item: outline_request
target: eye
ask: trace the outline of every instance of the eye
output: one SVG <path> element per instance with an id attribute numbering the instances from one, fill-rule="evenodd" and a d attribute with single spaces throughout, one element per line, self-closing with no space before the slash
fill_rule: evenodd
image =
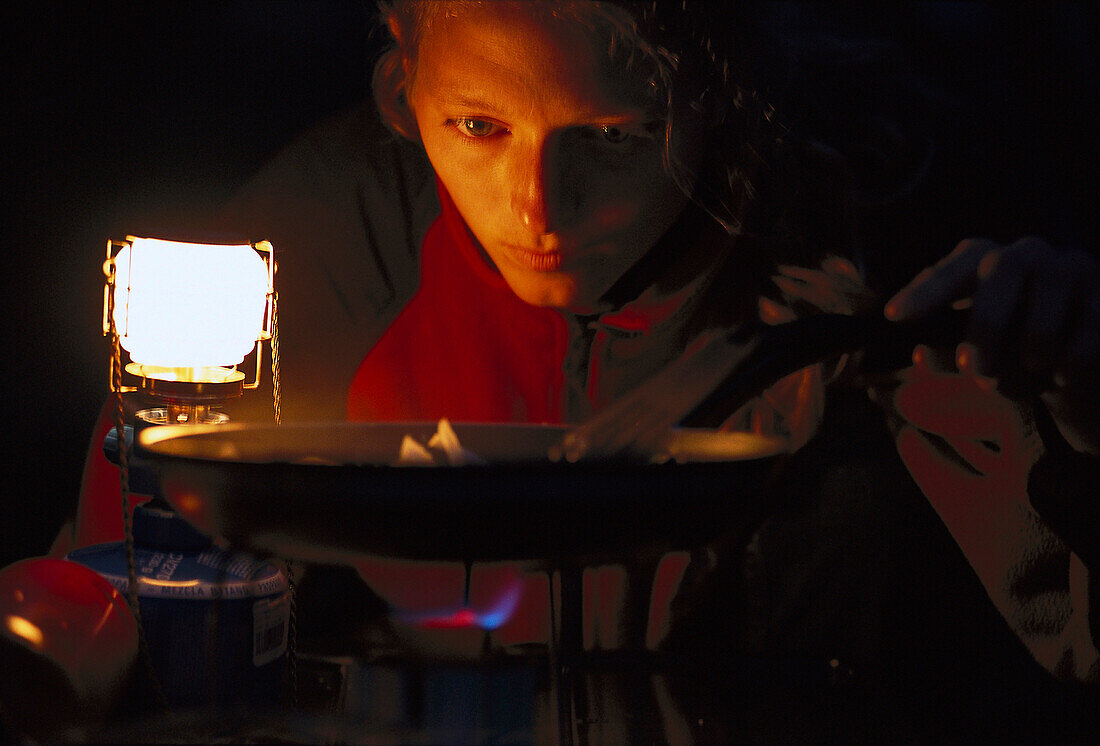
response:
<path id="1" fill-rule="evenodd" d="M 654 122 L 644 122 L 640 123 L 593 125 L 582 128 L 580 132 L 583 139 L 596 146 L 599 151 L 616 155 L 633 155 L 639 153 L 655 141 L 654 133 L 659 125 Z"/>
<path id="2" fill-rule="evenodd" d="M 630 132 L 615 126 L 603 126 L 599 128 L 600 135 L 609 143 L 613 145 L 619 145 L 628 141 L 632 136 Z"/>
<path id="3" fill-rule="evenodd" d="M 488 120 L 464 117 L 453 120 L 452 125 L 457 129 L 460 134 L 472 138 L 484 138 L 496 133 L 502 128 L 498 125 Z"/>

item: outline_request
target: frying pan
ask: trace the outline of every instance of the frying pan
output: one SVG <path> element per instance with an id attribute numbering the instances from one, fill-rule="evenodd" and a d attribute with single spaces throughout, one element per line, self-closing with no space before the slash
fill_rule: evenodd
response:
<path id="1" fill-rule="evenodd" d="M 325 423 L 294 425 L 162 426 L 141 431 L 135 452 L 158 468 L 162 493 L 180 513 L 202 530 L 245 547 L 309 559 L 338 559 L 352 553 L 419 559 L 483 560 L 538 559 L 559 562 L 651 548 L 664 549 L 698 546 L 726 531 L 751 525 L 768 511 L 770 484 L 776 479 L 786 446 L 781 440 L 700 428 L 671 430 L 663 448 L 679 453 L 679 460 L 658 464 L 624 454 L 570 463 L 550 462 L 547 450 L 560 444 L 568 429 L 554 426 L 459 423 L 453 426 L 463 446 L 483 458 L 484 464 L 450 467 L 392 466 L 406 433 L 425 443 L 437 427 L 434 423 Z M 966 316 L 955 314 L 913 324 L 891 324 L 876 317 L 817 316 L 766 330 L 757 350 L 726 376 L 707 398 L 729 412 L 782 376 L 833 354 L 861 349 L 872 370 L 890 370 L 906 366 L 914 343 L 960 340 Z"/>
<path id="2" fill-rule="evenodd" d="M 709 430 L 683 430 L 672 434 L 670 444 L 687 462 L 649 463 L 624 457 L 572 464 L 551 462 L 545 454 L 568 430 L 559 426 L 453 423 L 461 444 L 486 462 L 461 466 L 392 466 L 406 433 L 425 443 L 438 426 L 432 423 L 337 423 L 200 426 L 168 425 L 142 430 L 135 445 L 136 453 L 158 471 L 162 493 L 181 515 L 203 531 L 243 547 L 302 559 L 335 560 L 361 554 L 416 559 L 561 561 L 618 554 L 648 547 L 694 547 L 741 520 L 750 524 L 767 505 L 766 488 L 786 447 L 782 439 Z"/>

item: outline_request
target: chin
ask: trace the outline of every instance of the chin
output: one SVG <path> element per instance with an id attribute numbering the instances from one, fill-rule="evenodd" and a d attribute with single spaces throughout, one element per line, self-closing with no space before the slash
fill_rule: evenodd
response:
<path id="1" fill-rule="evenodd" d="M 535 282 L 509 281 L 509 285 L 513 292 L 523 301 L 533 306 L 571 310 L 579 303 L 583 304 L 579 296 L 576 282 L 571 278 L 566 277 L 559 280 Z"/>

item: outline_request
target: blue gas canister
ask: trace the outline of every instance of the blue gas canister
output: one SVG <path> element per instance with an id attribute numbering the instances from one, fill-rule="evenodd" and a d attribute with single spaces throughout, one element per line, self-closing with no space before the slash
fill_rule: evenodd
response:
<path id="1" fill-rule="evenodd" d="M 195 707 L 278 706 L 285 672 L 290 603 L 287 577 L 277 566 L 245 554 L 221 549 L 165 506 L 159 507 L 154 504 L 135 508 L 133 522 L 135 565 L 140 609 L 153 667 L 171 707 Z M 116 542 L 74 550 L 67 558 L 93 569 L 126 596 L 129 582 L 123 542 Z"/>

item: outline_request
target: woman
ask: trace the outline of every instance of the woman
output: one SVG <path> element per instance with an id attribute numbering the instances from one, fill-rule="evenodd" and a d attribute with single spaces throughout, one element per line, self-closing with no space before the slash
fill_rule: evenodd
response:
<path id="1" fill-rule="evenodd" d="M 256 179 L 230 212 L 233 227 L 268 237 L 279 247 L 284 419 L 422 420 L 440 418 L 493 422 L 576 422 L 605 406 L 675 357 L 708 329 L 781 322 L 815 310 L 866 312 L 873 303 L 853 263 L 847 217 L 848 172 L 834 154 L 809 145 L 777 124 L 771 111 L 750 92 L 753 28 L 746 18 L 720 18 L 735 34 L 707 39 L 719 12 L 646 3 L 391 3 L 382 10 L 394 43 L 376 67 L 374 94 L 387 131 L 371 111 L 361 111 L 298 143 Z M 1045 525 L 1029 504 L 1028 471 L 1059 436 L 1076 451 L 1097 454 L 1097 423 L 1087 380 L 1097 360 L 1098 300 L 1096 260 L 1031 238 L 1006 247 L 982 240 L 965 241 L 886 304 L 888 318 L 904 319 L 964 301 L 972 304 L 972 334 L 955 359 L 922 348 L 913 367 L 880 393 L 903 461 L 965 555 L 995 606 L 1038 662 L 1060 676 L 1090 681 L 1100 675 L 1099 657 L 1087 625 L 1088 568 Z M 796 451 L 810 441 L 824 418 L 825 387 L 834 372 L 815 365 L 779 383 L 738 412 L 715 412 L 713 424 L 782 434 Z M 683 624 L 717 645 L 714 620 L 743 616 L 738 650 L 752 650 L 753 613 L 738 604 L 715 604 L 742 571 L 743 547 L 726 547 L 736 556 L 709 577 L 701 556 L 665 558 L 656 589 L 667 596 L 683 576 Z M 381 561 L 361 569 L 370 584 L 398 608 L 449 614 L 463 605 L 462 567 L 407 567 Z M 544 590 L 529 586 L 510 622 L 496 632 L 499 645 L 545 638 Z M 475 611 L 493 607 L 519 577 L 510 566 L 487 566 L 474 570 L 468 600 Z M 90 529 L 97 494 L 109 494 L 94 458 L 89 464 L 77 543 L 111 538 Z M 615 648 L 619 633 L 614 609 L 588 623 L 593 645 Z M 820 654 L 816 639 L 789 632 L 781 642 L 787 652 Z M 1032 426 L 1040 391 L 1056 425 L 1038 436 Z M 1023 370 L 1023 405 L 998 394 L 997 383 L 1017 382 Z M 781 531 L 773 523 L 747 551 L 750 560 Z M 660 644 L 667 615 L 650 619 L 649 644 Z M 806 458 L 819 472 L 828 462 L 817 449 Z M 759 634 L 777 640 L 780 624 Z"/>

